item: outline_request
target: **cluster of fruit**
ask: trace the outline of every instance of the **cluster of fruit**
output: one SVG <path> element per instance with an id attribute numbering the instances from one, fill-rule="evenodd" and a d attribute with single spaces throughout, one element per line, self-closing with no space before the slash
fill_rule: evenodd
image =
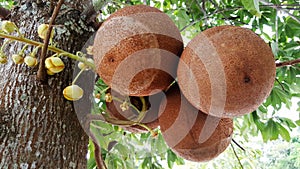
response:
<path id="1" fill-rule="evenodd" d="M 270 48 L 260 37 L 250 30 L 234 26 L 222 26 L 211 28 L 201 33 L 191 40 L 184 49 L 180 32 L 170 18 L 158 9 L 143 5 L 137 5 L 123 8 L 111 15 L 98 30 L 94 43 L 93 49 L 96 70 L 105 83 L 112 89 L 108 91 L 107 110 L 116 119 L 133 121 L 146 106 L 146 114 L 140 122 L 153 129 L 159 126 L 167 145 L 176 153 L 186 159 L 194 161 L 207 161 L 217 156 L 224 151 L 231 142 L 233 130 L 233 122 L 232 118 L 253 112 L 264 101 L 271 91 L 275 78 L 275 64 L 274 57 Z M 135 125 L 125 128 L 134 132 L 144 130 L 140 126 Z"/>

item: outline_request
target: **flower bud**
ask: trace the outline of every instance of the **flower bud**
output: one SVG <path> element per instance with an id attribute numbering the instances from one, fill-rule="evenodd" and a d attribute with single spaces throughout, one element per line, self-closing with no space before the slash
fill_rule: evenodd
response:
<path id="1" fill-rule="evenodd" d="M 121 110 L 124 111 L 128 110 L 129 109 L 129 105 L 126 101 L 124 102 L 120 105 Z"/>
<path id="2" fill-rule="evenodd" d="M 38 34 L 41 39 L 45 39 L 47 34 L 48 28 L 49 30 L 49 25 L 47 24 L 41 24 L 38 28 Z M 54 30 L 52 30 L 51 33 L 50 38 L 52 39 L 54 35 Z"/>
<path id="3" fill-rule="evenodd" d="M 47 74 L 50 75 L 54 75 L 56 73 L 54 73 L 49 70 L 47 70 Z"/>
<path id="4" fill-rule="evenodd" d="M 22 64 L 24 61 L 24 59 L 21 55 L 17 54 L 13 54 L 12 57 L 13 62 L 16 64 Z"/>
<path id="5" fill-rule="evenodd" d="M 86 66 L 83 62 L 79 62 L 78 64 L 78 68 L 82 70 L 82 69 L 86 68 Z"/>
<path id="6" fill-rule="evenodd" d="M 8 61 L 6 57 L 0 57 L 0 64 L 6 64 Z"/>
<path id="7" fill-rule="evenodd" d="M 113 101 L 112 95 L 109 93 L 108 92 L 105 96 L 106 103 L 107 101 L 108 103 Z"/>
<path id="8" fill-rule="evenodd" d="M 92 58 L 88 58 L 87 61 L 88 62 L 92 64 L 94 64 L 94 60 Z"/>
<path id="9" fill-rule="evenodd" d="M 95 96 L 96 99 L 100 99 L 101 98 L 101 94 L 99 93 L 98 92 Z"/>
<path id="10" fill-rule="evenodd" d="M 58 73 L 62 71 L 63 71 L 63 70 L 65 66 L 63 62 L 60 58 L 56 57 L 50 57 L 45 60 L 45 65 L 48 70 L 53 73 Z"/>
<path id="11" fill-rule="evenodd" d="M 78 64 L 78 68 L 82 70 L 83 69 L 85 68 L 85 70 L 89 70 L 91 68 L 85 64 L 86 63 L 80 62 Z M 88 58 L 86 61 L 87 62 L 91 63 L 89 64 L 94 64 L 94 60 L 92 58 Z"/>
<path id="12" fill-rule="evenodd" d="M 36 58 L 30 56 L 26 56 L 24 59 L 25 64 L 29 66 L 29 67 L 33 67 L 37 65 L 38 62 Z"/>
<path id="13" fill-rule="evenodd" d="M 13 22 L 9 21 L 3 21 L 2 24 L 2 30 L 7 33 L 9 34 L 13 32 L 18 28 L 16 26 Z"/>
<path id="14" fill-rule="evenodd" d="M 92 55 L 93 55 L 93 46 L 88 46 L 90 47 L 86 48 L 87 52 L 87 54 Z"/>
<path id="15" fill-rule="evenodd" d="M 72 85 L 67 87 L 63 90 L 63 94 L 66 99 L 71 101 L 75 101 L 81 99 L 83 95 L 83 91 L 82 88 L 81 88 L 77 85 Z"/>

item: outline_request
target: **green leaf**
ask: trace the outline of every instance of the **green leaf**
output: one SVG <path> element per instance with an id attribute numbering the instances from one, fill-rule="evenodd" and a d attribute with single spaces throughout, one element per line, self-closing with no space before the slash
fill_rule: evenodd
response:
<path id="1" fill-rule="evenodd" d="M 295 122 L 299 127 L 300 125 L 300 120 L 298 120 L 296 121 Z"/>
<path id="2" fill-rule="evenodd" d="M 262 106 L 259 106 L 258 110 L 262 112 L 263 113 L 267 113 L 267 108 L 265 106 L 261 105 Z"/>
<path id="3" fill-rule="evenodd" d="M 264 123 L 263 123 L 258 119 L 260 119 L 259 116 L 258 116 L 256 111 L 252 112 L 254 113 L 251 113 L 253 120 L 256 125 L 260 131 L 264 130 L 265 126 L 264 127 Z"/>
<path id="4" fill-rule="evenodd" d="M 297 126 L 292 120 L 288 118 L 282 118 L 284 117 L 280 118 L 280 120 L 288 126 L 291 131 L 293 129 L 291 128 L 296 128 Z"/>
<path id="5" fill-rule="evenodd" d="M 167 151 L 167 156 L 168 166 L 170 169 L 173 168 L 174 163 L 177 157 L 176 156 L 170 149 Z"/>
<path id="6" fill-rule="evenodd" d="M 300 36 L 300 24 L 296 21 L 290 17 L 288 17 L 286 21 L 286 28 L 285 26 L 286 31 L 284 32 L 286 32 L 288 37 L 299 36 Z M 290 31 L 292 32 L 287 32 Z"/>
<path id="7" fill-rule="evenodd" d="M 184 159 L 178 156 L 177 155 L 176 164 L 179 165 L 184 165 L 185 163 Z"/>
<path id="8" fill-rule="evenodd" d="M 271 44 L 271 48 L 274 55 L 276 58 L 278 55 L 278 43 L 276 42 L 272 42 Z"/>
<path id="9" fill-rule="evenodd" d="M 148 167 L 146 166 L 150 166 L 151 162 L 151 157 L 146 157 L 141 165 L 141 168 L 143 169 Z"/>
<path id="10" fill-rule="evenodd" d="M 285 128 L 279 123 L 276 122 L 276 125 L 278 129 L 280 136 L 285 140 L 289 142 L 291 139 L 289 131 Z"/>
<path id="11" fill-rule="evenodd" d="M 241 0 L 242 3 L 245 8 L 250 11 L 250 13 L 258 17 L 259 18 L 260 18 L 262 14 L 261 13 L 259 7 L 259 0 Z"/>
<path id="12" fill-rule="evenodd" d="M 273 120 L 274 119 L 269 119 L 267 123 L 267 125 L 264 130 L 265 130 L 265 133 L 263 134 L 267 134 L 267 138 L 270 140 L 274 140 L 278 139 L 279 132 L 276 124 Z"/>

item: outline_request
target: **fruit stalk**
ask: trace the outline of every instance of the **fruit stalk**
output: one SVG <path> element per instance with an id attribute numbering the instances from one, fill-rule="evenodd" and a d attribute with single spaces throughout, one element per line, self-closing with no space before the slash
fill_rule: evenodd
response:
<path id="1" fill-rule="evenodd" d="M 73 54 L 65 51 L 61 49 L 57 48 L 53 46 L 49 46 L 48 49 L 51 51 L 56 53 L 60 55 L 66 56 L 70 58 L 84 63 L 88 66 L 95 70 L 95 65 L 92 63 L 85 60 L 87 59 L 84 58 Z M 27 38 L 14 36 L 3 33 L 0 33 L 0 37 L 5 38 L 16 41 L 35 46 L 41 46 L 45 45 L 43 43 L 28 39 Z"/>

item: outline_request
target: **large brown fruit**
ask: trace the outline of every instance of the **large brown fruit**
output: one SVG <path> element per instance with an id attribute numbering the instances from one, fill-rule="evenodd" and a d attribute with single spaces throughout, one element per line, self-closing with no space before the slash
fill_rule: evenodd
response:
<path id="1" fill-rule="evenodd" d="M 159 10 L 155 8 L 143 5 L 124 7 L 113 14 L 102 24 L 97 33 L 94 42 L 94 46 L 93 50 L 95 63 L 97 72 L 104 81 L 107 84 L 114 90 L 124 95 L 139 96 L 145 96 L 156 93 L 167 88 L 175 78 L 179 57 L 183 50 L 183 45 L 181 36 L 179 30 L 168 16 Z"/>
<path id="2" fill-rule="evenodd" d="M 234 117 L 243 115 L 251 112 L 259 107 L 269 94 L 273 86 L 275 78 L 275 64 L 274 57 L 270 48 L 260 37 L 250 30 L 244 28 L 233 26 L 219 26 L 207 30 L 201 33 L 197 36 L 188 44 L 181 57 L 178 69 L 178 82 L 181 90 L 191 104 L 202 111 L 213 116 L 222 117 Z"/>
<path id="3" fill-rule="evenodd" d="M 175 153 L 184 158 L 188 160 L 200 162 L 210 160 L 216 157 L 221 153 L 227 148 L 231 141 L 233 130 L 233 123 L 232 119 L 226 118 L 219 118 L 207 115 L 193 107 L 184 97 L 181 93 L 178 86 L 174 85 L 167 93 L 167 97 L 163 100 L 162 105 L 160 111 L 159 123 L 162 134 L 167 144 Z"/>
<path id="4" fill-rule="evenodd" d="M 111 93 L 115 99 L 111 102 L 106 102 L 106 105 L 108 113 L 114 118 L 119 120 L 132 121 L 133 121 L 138 118 L 139 112 L 140 111 L 142 110 L 143 104 L 140 98 L 141 97 L 127 96 L 123 96 L 116 92 L 111 92 L 109 89 L 108 93 Z M 145 105 L 147 110 L 145 116 L 141 122 L 143 124 L 147 125 L 150 129 L 154 129 L 158 127 L 159 123 L 158 122 L 158 113 L 162 98 L 164 97 L 164 94 L 161 92 L 154 95 L 142 97 L 145 99 Z M 122 127 L 126 130 L 134 133 L 147 132 L 148 130 L 141 126 L 137 125 L 134 125 L 130 126 Z M 136 109 L 129 105 L 129 109 L 124 111 L 120 108 L 120 105 L 126 100 L 132 105 L 136 107 Z M 139 111 L 135 110 L 138 109 Z"/>

